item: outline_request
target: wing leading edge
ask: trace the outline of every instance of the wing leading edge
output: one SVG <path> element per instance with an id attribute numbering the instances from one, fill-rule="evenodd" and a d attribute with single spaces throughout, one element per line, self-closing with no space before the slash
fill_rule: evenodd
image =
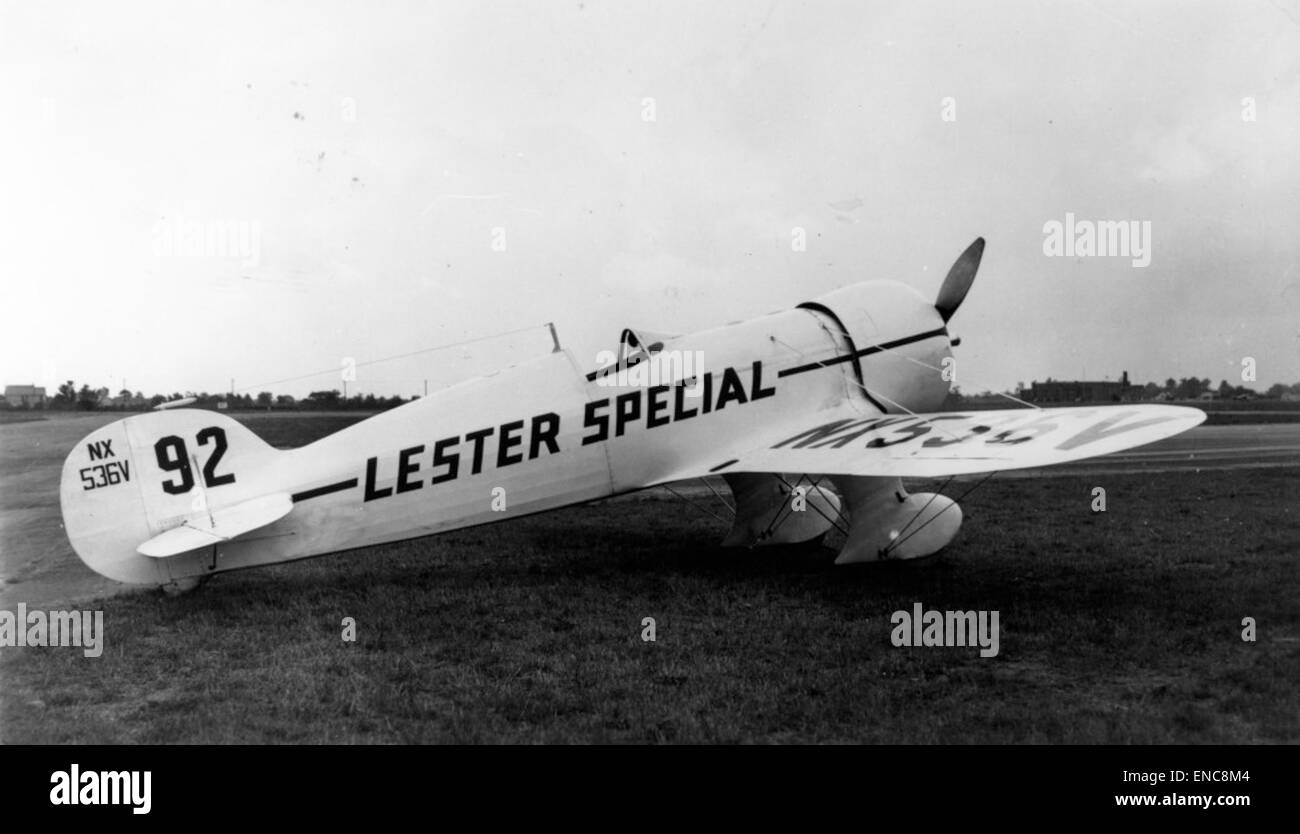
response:
<path id="1" fill-rule="evenodd" d="M 1016 409 L 830 419 L 802 430 L 795 430 L 710 471 L 719 474 L 739 472 L 804 472 L 834 475 L 933 477 L 1046 466 L 1103 455 L 1143 445 L 1186 431 L 1206 420 L 1205 412 L 1193 408 L 1164 405 L 1133 405 L 1039 409 Z"/>

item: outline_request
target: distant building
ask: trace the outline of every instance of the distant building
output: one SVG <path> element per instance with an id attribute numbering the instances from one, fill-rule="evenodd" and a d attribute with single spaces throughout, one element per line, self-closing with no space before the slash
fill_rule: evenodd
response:
<path id="1" fill-rule="evenodd" d="M 1137 398 L 1142 389 L 1130 385 L 1127 371 L 1123 371 L 1120 381 L 1059 381 L 1033 382 L 1028 390 L 1022 392 L 1021 398 L 1034 403 L 1072 403 L 1115 402 Z"/>
<path id="2" fill-rule="evenodd" d="M 4 396 L 10 407 L 19 407 L 40 408 L 44 407 L 46 400 L 45 390 L 42 386 L 26 385 L 7 385 L 4 392 Z"/>

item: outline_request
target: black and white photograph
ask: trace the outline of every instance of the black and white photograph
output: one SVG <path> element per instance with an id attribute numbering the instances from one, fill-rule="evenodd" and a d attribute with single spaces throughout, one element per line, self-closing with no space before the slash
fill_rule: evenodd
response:
<path id="1" fill-rule="evenodd" d="M 1300 4 L 1295 0 L 910 2 L 558 0 L 0 2 L 0 281 L 0 744 L 146 753 L 169 746 L 344 747 L 743 745 L 1255 748 L 1300 742 Z M 1245 759 L 1201 754 L 1156 772 L 1109 768 L 1093 805 L 1192 805 L 1226 819 L 1252 799 Z M 151 814 L 147 772 L 115 771 L 111 755 L 36 774 L 44 806 L 114 804 Z"/>

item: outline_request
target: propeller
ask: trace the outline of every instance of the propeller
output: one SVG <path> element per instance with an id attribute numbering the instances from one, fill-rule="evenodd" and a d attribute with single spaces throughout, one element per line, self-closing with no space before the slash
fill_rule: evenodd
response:
<path id="1" fill-rule="evenodd" d="M 981 260 L 985 245 L 983 237 L 976 239 L 959 257 L 949 271 L 941 287 L 935 302 L 935 306 L 945 323 L 951 318 L 963 301 L 973 282 Z"/>

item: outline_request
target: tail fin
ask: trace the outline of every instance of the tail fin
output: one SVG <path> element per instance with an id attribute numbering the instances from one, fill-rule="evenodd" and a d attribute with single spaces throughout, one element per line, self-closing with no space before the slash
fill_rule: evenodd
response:
<path id="1" fill-rule="evenodd" d="M 83 439 L 68 456 L 63 466 L 60 494 L 65 531 L 78 556 L 95 571 L 116 581 L 164 586 L 172 581 L 166 557 L 229 539 L 277 520 L 292 510 L 292 501 L 273 489 L 272 465 L 279 453 L 238 422 L 211 411 L 180 409 L 132 416 L 100 428 Z"/>

